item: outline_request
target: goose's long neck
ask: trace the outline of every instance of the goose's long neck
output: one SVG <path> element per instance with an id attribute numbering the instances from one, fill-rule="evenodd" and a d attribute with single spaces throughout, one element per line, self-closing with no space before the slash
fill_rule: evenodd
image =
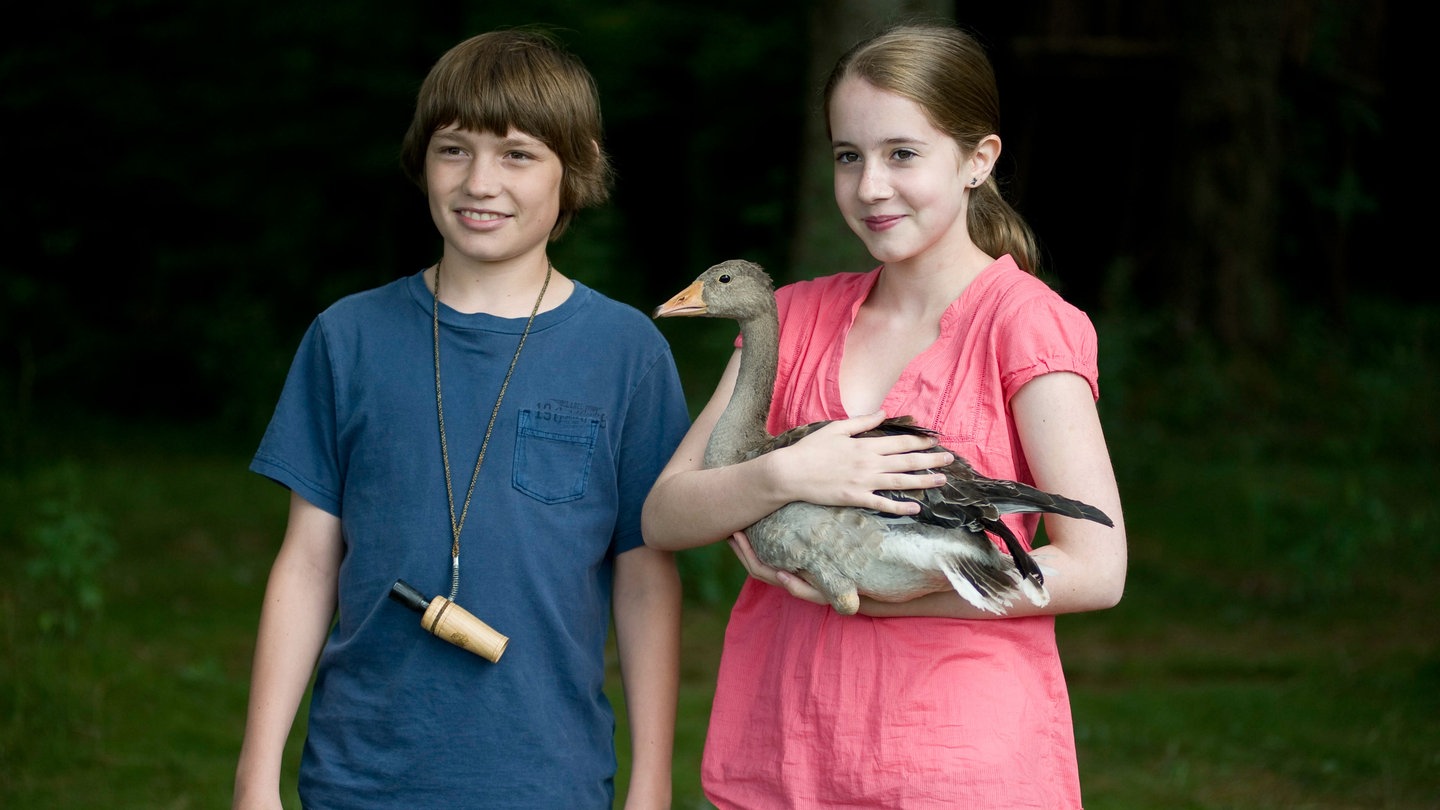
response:
<path id="1" fill-rule="evenodd" d="M 777 311 L 772 307 L 763 314 L 739 322 L 743 342 L 737 379 L 730 400 L 714 428 L 706 449 L 704 461 L 706 467 L 724 466 L 744 460 L 748 452 L 771 438 L 766 428 L 777 370 L 779 325 Z"/>

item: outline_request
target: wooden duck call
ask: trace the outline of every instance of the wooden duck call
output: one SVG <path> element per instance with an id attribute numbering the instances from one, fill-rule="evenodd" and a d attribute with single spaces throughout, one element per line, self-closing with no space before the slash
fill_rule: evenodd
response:
<path id="1" fill-rule="evenodd" d="M 509 639 L 472 614 L 446 598 L 438 595 L 427 601 L 420 592 L 402 580 L 397 580 L 391 588 L 390 597 L 421 614 L 421 625 L 423 629 L 444 640 L 493 662 L 497 662 L 507 647 Z"/>

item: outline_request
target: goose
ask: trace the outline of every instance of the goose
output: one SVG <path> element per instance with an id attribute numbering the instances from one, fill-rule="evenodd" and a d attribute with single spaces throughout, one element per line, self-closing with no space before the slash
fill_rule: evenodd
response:
<path id="1" fill-rule="evenodd" d="M 1110 518 L 1093 506 L 1017 482 L 984 476 L 959 454 L 939 445 L 956 459 L 943 469 L 947 480 L 942 487 L 910 491 L 881 491 L 888 498 L 920 502 L 918 515 L 899 515 L 863 508 L 790 502 L 745 529 L 757 558 L 772 568 L 793 572 L 822 592 L 837 614 L 855 615 L 862 594 L 881 601 L 898 602 L 951 588 L 976 608 L 1001 616 L 1022 595 L 1037 607 L 1049 604 L 1042 571 L 1000 516 L 1013 513 L 1052 513 L 1114 526 Z M 771 437 L 766 427 L 778 363 L 779 341 L 778 311 L 771 278 L 758 263 L 734 258 L 713 266 L 653 312 L 655 318 L 697 316 L 737 320 L 743 340 L 737 379 L 732 396 L 713 429 L 702 460 L 705 468 L 734 464 L 793 444 L 833 420 L 813 422 Z M 934 437 L 938 434 L 915 423 L 910 416 L 897 416 L 858 436 L 907 434 Z M 989 534 L 1001 539 L 1009 554 L 1002 553 Z"/>

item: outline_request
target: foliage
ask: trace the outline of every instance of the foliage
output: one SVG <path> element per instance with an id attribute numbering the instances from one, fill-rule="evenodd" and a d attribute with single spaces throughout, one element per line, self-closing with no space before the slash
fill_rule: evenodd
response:
<path id="1" fill-rule="evenodd" d="M 1087 806 L 1099 808 L 1432 807 L 1440 729 L 1427 720 L 1440 711 L 1440 632 L 1431 585 L 1440 573 L 1436 425 L 1440 322 L 1434 309 L 1356 303 L 1357 339 L 1328 329 L 1319 313 L 1295 313 L 1306 328 L 1282 355 L 1242 362 L 1202 345 L 1178 347 L 1154 339 L 1142 316 L 1102 321 L 1102 405 L 1126 507 L 1132 559 L 1126 597 L 1114 610 L 1060 618 L 1058 631 L 1072 696 Z M 243 724 L 257 611 L 284 520 L 284 493 L 244 469 L 250 441 L 195 429 L 95 421 L 38 437 L 49 463 L 20 465 L 0 479 L 0 568 L 21 571 L 36 547 L 17 541 L 39 525 L 61 536 L 109 536 L 117 554 L 91 573 L 106 597 L 75 637 L 41 629 L 32 607 L 55 597 L 55 585 L 27 575 L 0 580 L 0 638 L 15 665 L 0 668 L 0 798 L 4 807 L 90 808 L 99 794 L 114 808 L 224 806 Z M 689 571 L 674 806 L 703 809 L 697 771 L 726 613 L 742 575 L 727 548 L 716 546 L 679 555 Z M 727 350 L 724 338 L 705 339 L 719 355 L 684 373 L 705 396 Z M 39 511 L 44 502 L 69 505 L 94 519 L 83 532 Z M 284 788 L 292 808 L 303 716 L 291 738 Z M 623 717 L 623 696 L 612 676 L 609 693 Z"/>
<path id="2" fill-rule="evenodd" d="M 284 496 L 244 468 L 305 324 L 330 301 L 427 264 L 437 247 L 421 201 L 395 172 L 394 155 L 419 79 L 441 50 L 472 30 L 535 21 L 552 24 L 597 73 L 619 180 L 611 208 L 584 214 L 555 250 L 555 261 L 582 281 L 648 311 L 716 259 L 745 255 L 785 276 L 809 5 L 742 0 L 702 11 L 649 1 L 434 8 L 361 0 L 261 7 L 150 1 L 33 6 L 34 24 L 10 31 L 0 69 L 0 117 L 12 155 L 0 229 L 0 561 L 0 639 L 13 663 L 0 669 L 0 807 L 186 807 L 225 805 L 243 721 L 257 609 L 283 524 Z M 1395 128 L 1373 69 L 1361 69 L 1375 4 L 1322 4 L 1307 61 L 1293 61 L 1279 109 L 1289 129 L 1278 274 L 1291 280 L 1287 340 L 1271 354 L 1234 354 L 1203 332 L 1177 342 L 1174 313 L 1154 304 L 1175 276 L 1154 257 L 1165 244 L 1163 178 L 1185 156 L 1170 153 L 1164 61 L 1073 59 L 1050 71 L 1018 46 L 997 65 L 1008 106 L 1006 143 L 1020 205 L 1052 252 L 1067 295 L 1093 313 L 1101 334 L 1102 413 L 1126 504 L 1132 559 L 1126 599 L 1114 610 L 1059 620 L 1089 806 L 1098 808 L 1433 807 L 1439 747 L 1440 633 L 1431 586 L 1439 573 L 1440 311 L 1426 299 L 1405 302 L 1368 275 L 1373 250 L 1408 242 L 1372 233 L 1398 214 L 1374 171 Z M 697 769 L 725 613 L 744 573 L 719 544 L 679 555 L 688 598 L 675 807 L 703 807 Z M 663 322 L 694 409 L 710 395 L 734 335 L 724 324 Z M 1022 16 L 1057 17 L 1034 10 L 968 10 L 1002 55 L 1027 32 Z M 1097 176 L 1086 131 L 1127 133 Z M 303 716 L 293 734 L 284 787 L 292 799 Z M 1172 14 L 1102 16 L 1126 26 Z M 1350 294 L 1348 281 L 1376 288 L 1377 300 Z"/>
<path id="3" fill-rule="evenodd" d="M 1153 338 L 1159 333 L 1138 317 L 1102 321 L 1102 414 L 1115 445 L 1116 464 L 1122 481 L 1144 481 L 1158 503 L 1126 498 L 1127 512 L 1138 508 L 1144 518 L 1183 529 L 1164 547 L 1217 577 L 1229 577 L 1271 609 L 1289 609 L 1358 596 L 1379 576 L 1398 575 L 1409 566 L 1433 567 L 1440 562 L 1440 505 L 1433 496 L 1440 467 L 1440 426 L 1432 416 L 1440 409 L 1440 308 L 1427 305 L 1399 306 L 1357 299 L 1351 303 L 1352 322 L 1343 329 L 1324 310 L 1296 308 L 1291 312 L 1292 334 L 1283 352 L 1261 356 L 1226 355 L 1204 340 L 1181 346 Z M 1244 538 L 1256 556 L 1238 554 L 1236 538 Z M 1180 460 L 1194 467 L 1177 477 Z M 1105 388 L 1108 366 L 1118 367 Z"/>
<path id="4" fill-rule="evenodd" d="M 83 623 L 98 616 L 104 605 L 103 575 L 116 550 L 104 517 L 87 505 L 82 495 L 82 472 L 73 464 L 63 464 L 56 470 L 43 472 L 39 477 L 41 494 L 26 534 L 30 553 L 22 569 L 44 599 L 35 601 L 38 625 L 42 632 L 73 638 L 79 634 Z"/>
<path id="5" fill-rule="evenodd" d="M 1 193 L 0 347 L 0 441 L 9 444 L 49 407 L 79 401 L 122 417 L 161 416 L 206 422 L 219 418 L 239 431 L 263 426 L 301 333 L 318 312 L 341 297 L 415 271 L 434 261 L 440 246 L 422 196 L 398 171 L 397 154 L 420 81 L 441 52 L 472 32 L 525 23 L 548 27 L 590 65 L 603 94 L 607 144 L 619 172 L 611 207 L 583 213 L 553 255 L 563 272 L 644 310 L 659 289 L 695 273 L 698 262 L 733 253 L 770 260 L 782 238 L 790 174 L 774 133 L 798 132 L 804 9 L 743 0 L 703 12 L 656 3 L 584 4 L 557 0 L 435 9 L 380 0 L 242 6 L 152 0 L 144 3 L 84 2 L 30 8 L 36 19 L 8 34 L 0 71 L 0 119 L 13 160 Z"/>
<path id="6" fill-rule="evenodd" d="M 557 264 L 580 280 L 644 310 L 711 262 L 738 255 L 758 260 L 782 279 L 807 271 L 791 262 L 802 154 L 827 151 L 801 136 L 816 99 L 807 77 L 812 5 L 743 0 L 702 6 L 637 0 L 597 4 L 558 0 L 433 8 L 371 0 L 258 5 L 84 1 L 30 7 L 32 25 L 10 27 L 0 70 L 0 119 L 13 160 L 0 196 L 0 426 L 0 450 L 11 452 L 50 409 L 78 401 L 121 417 L 165 416 L 253 431 L 265 420 L 301 333 L 316 313 L 340 297 L 418 269 L 433 260 L 438 244 L 420 196 L 397 172 L 396 153 L 420 79 L 439 53 L 463 36 L 487 28 L 534 23 L 553 29 L 592 69 L 602 92 L 607 142 L 619 172 L 611 207 L 585 213 L 556 248 Z M 1072 299 L 1088 307 L 1099 297 L 1101 263 L 1118 254 L 1146 266 L 1132 277 L 1147 307 L 1166 300 L 1174 270 L 1163 257 L 1186 213 L 1171 203 L 1165 180 L 1189 156 L 1175 153 L 1175 15 L 1141 7 L 1118 13 L 1052 13 L 1049 4 L 956 9 L 992 48 L 1006 106 L 1003 183 L 1039 234 Z M 1405 240 L 1385 237 L 1379 226 L 1404 212 L 1385 196 L 1382 141 L 1396 132 L 1378 64 L 1386 41 L 1375 3 L 1295 5 L 1302 22 L 1275 109 L 1292 138 L 1283 158 L 1281 261 L 1262 265 L 1290 279 L 1287 294 L 1343 305 L 1372 253 Z M 1119 132 L 1104 173 L 1095 173 L 1089 141 L 1074 132 Z M 1201 133 L 1201 142 L 1222 141 L 1227 133 Z M 1229 234 L 1206 235 L 1239 250 Z"/>

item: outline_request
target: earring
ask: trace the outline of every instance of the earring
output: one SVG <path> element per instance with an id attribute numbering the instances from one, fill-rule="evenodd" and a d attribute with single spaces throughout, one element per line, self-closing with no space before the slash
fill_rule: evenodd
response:
<path id="1" fill-rule="evenodd" d="M 972 177 L 971 184 L 971 186 L 976 186 L 979 182 L 979 178 L 977 177 Z"/>

